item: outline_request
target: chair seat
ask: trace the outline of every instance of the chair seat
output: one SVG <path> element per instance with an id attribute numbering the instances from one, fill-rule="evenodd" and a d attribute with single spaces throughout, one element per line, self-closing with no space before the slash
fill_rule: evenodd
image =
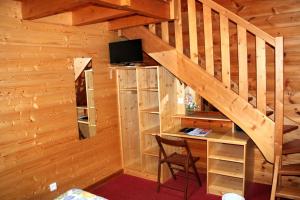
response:
<path id="1" fill-rule="evenodd" d="M 185 155 L 179 154 L 175 152 L 176 153 L 173 153 L 166 158 L 161 160 L 163 161 L 161 162 L 169 162 L 169 163 L 181 166 L 184 166 L 187 159 L 187 155 Z M 199 160 L 199 157 L 192 157 L 194 163 Z M 189 165 L 190 165 L 194 164 L 190 162 Z"/>

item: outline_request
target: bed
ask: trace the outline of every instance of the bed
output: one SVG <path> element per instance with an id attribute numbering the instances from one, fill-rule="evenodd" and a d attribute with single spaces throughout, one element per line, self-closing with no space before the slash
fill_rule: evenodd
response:
<path id="1" fill-rule="evenodd" d="M 102 197 L 98 196 L 97 196 L 88 192 L 84 191 L 80 189 L 71 189 L 67 191 L 59 196 L 60 197 L 55 198 L 55 200 L 108 200 Z"/>

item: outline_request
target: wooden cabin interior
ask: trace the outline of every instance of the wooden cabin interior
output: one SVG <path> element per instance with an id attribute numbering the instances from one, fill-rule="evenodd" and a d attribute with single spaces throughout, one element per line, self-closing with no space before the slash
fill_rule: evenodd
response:
<path id="1" fill-rule="evenodd" d="M 171 139 L 187 141 L 193 155 L 201 158 L 195 165 L 204 180 L 205 193 L 215 195 L 219 199 L 226 193 L 235 193 L 248 199 L 248 185 L 254 183 L 268 185 L 269 189 L 265 199 L 300 199 L 300 80 L 300 0 L 294 0 L 53 0 L 49 1 L 29 0 L 0 0 L 0 101 L 0 200 L 54 199 L 73 188 L 87 190 L 97 184 L 104 184 L 109 180 L 123 174 L 151 181 L 156 185 L 158 171 L 159 149 L 154 135 Z M 111 64 L 109 43 L 142 39 L 143 62 L 128 66 Z M 208 135 L 198 136 L 182 133 L 182 128 L 201 128 L 209 131 Z M 165 164 L 162 168 L 162 183 L 168 182 L 171 176 Z M 180 148 L 169 148 L 168 151 L 185 152 Z M 195 199 L 212 199 L 196 195 Z M 152 194 L 157 193 L 155 186 Z"/>

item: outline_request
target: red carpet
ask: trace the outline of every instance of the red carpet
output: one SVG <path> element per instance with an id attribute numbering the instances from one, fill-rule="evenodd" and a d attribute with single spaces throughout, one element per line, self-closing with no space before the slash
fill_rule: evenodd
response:
<path id="1" fill-rule="evenodd" d="M 156 182 L 150 181 L 143 179 L 127 175 L 121 175 L 117 177 L 98 187 L 94 187 L 93 189 L 89 190 L 89 192 L 102 196 L 110 200 L 183 200 L 183 192 L 172 190 L 165 188 L 161 188 L 160 194 L 156 192 Z M 213 195 L 206 194 L 206 183 L 205 176 L 201 175 L 202 186 L 201 188 L 198 187 L 195 181 L 190 181 L 189 190 L 189 200 L 221 200 L 221 197 Z M 250 184 L 247 193 L 246 200 L 269 200 L 271 187 L 267 185 L 259 184 Z M 179 177 L 177 181 L 171 180 L 166 184 L 182 188 L 184 184 L 183 179 Z"/>

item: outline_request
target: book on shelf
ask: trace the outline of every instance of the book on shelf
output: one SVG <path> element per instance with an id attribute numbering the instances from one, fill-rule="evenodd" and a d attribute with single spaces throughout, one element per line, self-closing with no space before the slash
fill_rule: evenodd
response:
<path id="1" fill-rule="evenodd" d="M 184 128 L 179 131 L 182 132 L 183 132 L 188 135 L 193 136 L 206 136 L 210 131 L 211 133 L 211 129 L 207 129 L 195 128 Z"/>

